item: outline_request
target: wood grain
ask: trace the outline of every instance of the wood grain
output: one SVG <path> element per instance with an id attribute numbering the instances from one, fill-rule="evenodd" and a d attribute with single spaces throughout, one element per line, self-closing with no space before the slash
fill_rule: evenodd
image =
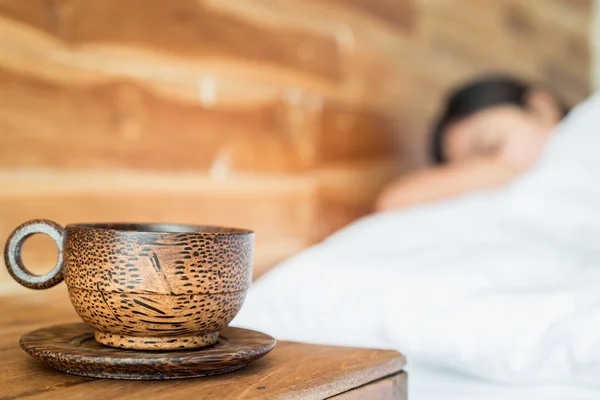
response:
<path id="1" fill-rule="evenodd" d="M 69 398 L 73 397 L 90 398 L 141 399 L 150 397 L 158 399 L 180 397 L 238 399 L 269 398 L 285 398 L 321 399 L 340 394 L 400 372 L 405 363 L 404 357 L 395 351 L 376 350 L 312 345 L 290 342 L 280 342 L 268 356 L 251 364 L 245 369 L 225 375 L 192 380 L 160 382 L 144 382 L 97 380 L 60 373 L 32 359 L 18 347 L 18 338 L 26 331 L 57 323 L 74 322 L 77 318 L 68 301 L 66 293 L 57 288 L 40 293 L 6 297 L 0 297 L 0 305 L 3 310 L 11 310 L 0 315 L 0 356 L 3 361 L 0 365 L 0 384 L 3 388 L 2 397 L 8 399 L 26 395 L 34 399 Z"/>
<path id="2" fill-rule="evenodd" d="M 360 400 L 383 399 L 388 399 L 407 400 L 407 374 L 402 372 L 391 376 L 347 392 L 331 397 L 331 399 L 340 400 Z"/>
<path id="3" fill-rule="evenodd" d="M 359 110 L 328 103 L 319 111 L 300 104 L 292 105 L 280 98 L 239 105 L 207 107 L 201 104 L 165 98 L 131 81 L 117 81 L 86 87 L 64 85 L 0 69 L 0 127 L 3 133 L 0 137 L 0 167 L 19 167 L 131 169 L 205 171 L 218 162 L 224 162 L 230 170 L 241 171 L 290 172 L 304 171 L 330 161 L 343 161 L 381 158 L 398 155 L 399 124 L 397 119 L 373 111 Z"/>
<path id="4" fill-rule="evenodd" d="M 254 245 L 254 232 L 246 229 L 189 225 L 111 223 L 99 224 L 68 224 L 64 228 L 50 220 L 31 220 L 22 224 L 11 233 L 4 251 L 4 259 L 12 278 L 25 287 L 32 289 L 46 289 L 65 281 L 73 307 L 84 322 L 94 329 L 95 340 L 105 345 L 121 349 L 152 350 L 170 350 L 193 349 L 212 345 L 217 342 L 220 330 L 228 325 L 241 308 L 252 280 Z M 59 259 L 50 273 L 42 276 L 32 275 L 21 260 L 22 244 L 35 232 L 51 236 L 59 252 Z M 67 328 L 58 331 L 63 338 L 72 334 Z M 37 352 L 34 354 L 54 359 L 57 355 Z M 53 331 L 42 334 L 37 339 L 57 333 Z M 58 365 L 68 368 L 64 358 Z M 86 369 L 83 364 L 77 368 Z"/>
<path id="5" fill-rule="evenodd" d="M 345 0 L 339 2 L 346 6 L 354 7 L 365 13 L 370 15 L 384 22 L 394 29 L 403 29 L 409 32 L 414 20 L 414 16 L 412 14 L 412 3 L 407 1 L 370 0 Z"/>
<path id="6" fill-rule="evenodd" d="M 171 88 L 171 92 L 195 92 L 203 74 L 232 72 L 243 82 L 258 82 L 259 91 L 273 82 L 304 92 L 332 98 L 343 92 L 344 99 L 385 98 L 386 110 L 401 110 L 409 117 L 405 126 L 418 130 L 412 137 L 421 138 L 439 97 L 451 86 L 482 71 L 499 70 L 556 83 L 570 102 L 579 101 L 589 93 L 590 57 L 589 52 L 590 0 L 533 0 L 529 2 L 465 0 L 464 7 L 456 7 L 450 2 L 379 1 L 317 2 L 240 1 L 230 5 L 215 1 L 203 1 L 200 5 L 184 0 L 164 4 L 156 2 L 150 3 L 147 17 L 137 12 L 134 26 L 126 28 L 121 24 L 107 34 L 101 25 L 111 11 L 119 22 L 132 6 L 132 2 L 105 5 L 95 2 L 82 10 L 81 1 L 37 2 L 28 9 L 18 2 L 3 0 L 0 14 L 5 20 L 2 29 L 14 29 L 0 36 L 11 39 L 1 48 L 8 52 L 1 62 L 18 71 L 37 69 L 35 74 L 43 74 L 65 65 L 76 66 L 88 72 L 70 73 L 55 71 L 58 76 L 86 76 L 103 73 L 141 77 L 155 87 L 162 76 L 180 82 L 181 90 Z M 202 21 L 205 16 L 234 19 L 230 26 L 267 32 L 277 30 L 300 32 L 300 38 L 284 43 L 285 51 L 267 54 L 275 60 L 263 62 L 262 53 L 244 53 L 251 50 L 239 49 L 238 31 L 218 36 L 224 46 L 218 50 L 219 58 L 228 60 L 214 64 L 214 58 L 199 58 L 194 55 L 210 51 L 213 39 L 197 41 L 182 50 L 177 45 L 195 37 L 212 34 L 215 28 L 211 23 L 197 27 L 192 21 Z M 309 65 L 322 65 L 319 48 L 320 38 L 338 49 L 339 78 L 333 83 L 318 72 L 306 72 Z M 145 20 L 163 24 L 170 23 L 165 39 L 148 49 L 152 33 L 144 25 Z M 258 46 L 270 48 L 270 34 L 256 35 Z M 439 82 L 431 92 L 423 92 L 422 85 L 429 79 Z M 44 32 L 54 40 L 44 39 L 33 31 Z M 299 59 L 298 63 L 285 61 L 286 57 Z M 573 56 L 568 49 L 575 49 L 580 56 Z M 261 59 L 253 68 L 247 64 Z M 496 46 L 488 47 L 489 40 L 493 40 Z M 15 51 L 24 46 L 28 51 Z M 75 48 L 68 39 L 78 44 Z M 545 40 L 551 35 L 555 40 Z"/>
<path id="7" fill-rule="evenodd" d="M 317 148 L 317 160 L 324 165 L 330 162 L 344 162 L 350 160 L 357 162 L 368 160 L 379 160 L 398 157 L 401 152 L 400 131 L 401 122 L 400 117 L 396 116 L 379 115 L 333 104 L 326 104 L 318 121 L 320 125 L 318 129 Z"/>
<path id="8" fill-rule="evenodd" d="M 270 99 L 283 100 L 297 105 L 299 100 L 314 107 L 327 100 L 361 109 L 385 110 L 389 113 L 396 113 L 405 93 L 406 83 L 397 73 L 402 63 L 398 56 L 398 47 L 381 46 L 377 35 L 364 41 L 354 37 L 354 32 L 344 25 L 326 32 L 338 41 L 349 41 L 352 49 L 344 53 L 344 79 L 340 81 L 329 81 L 320 79 L 291 70 L 249 65 L 247 60 L 204 59 L 199 61 L 187 58 L 174 57 L 160 51 L 148 52 L 138 48 L 120 47 L 117 43 L 109 48 L 96 46 L 72 47 L 57 39 L 12 19 L 0 17 L 0 66 L 9 70 L 68 86 L 81 86 L 102 84 L 115 80 L 131 81 L 162 95 L 209 106 L 218 105 L 243 104 L 248 101 Z M 312 53 L 311 47 L 299 46 L 299 54 Z M 284 13 L 277 16 L 277 24 L 281 24 L 288 14 Z M 313 21 L 314 17 L 308 16 L 308 20 Z"/>
<path id="9" fill-rule="evenodd" d="M 317 189 L 314 213 L 316 217 L 312 230 L 313 240 L 319 241 L 348 224 L 348 223 L 373 212 L 373 206 L 378 195 L 386 184 L 403 170 L 393 158 L 388 161 L 375 164 L 365 163 L 356 165 L 353 169 L 347 167 L 331 168 L 319 175 L 319 183 Z"/>
<path id="10" fill-rule="evenodd" d="M 73 375 L 109 379 L 138 380 L 163 380 L 202 377 L 235 371 L 264 356 L 275 347 L 275 339 L 262 333 L 243 329 L 227 327 L 222 330 L 216 344 L 209 348 L 192 351 L 142 351 L 120 350 L 104 346 L 95 341 L 93 330 L 83 323 L 56 325 L 27 333 L 20 338 L 20 347 L 31 356 L 59 370 Z"/>
<path id="11" fill-rule="evenodd" d="M 145 1 L 143 12 L 139 12 L 139 3 L 135 0 L 127 0 L 120 2 L 107 2 L 100 0 L 73 0 L 57 2 L 46 2 L 38 0 L 33 4 L 3 0 L 0 4 L 0 15 L 16 20 L 46 32 L 73 46 L 109 46 L 114 43 L 151 52 L 158 50 L 178 57 L 197 60 L 215 58 L 233 58 L 280 68 L 290 68 L 326 79 L 338 80 L 340 64 L 339 53 L 334 39 L 287 28 L 271 29 L 267 26 L 254 24 L 233 14 L 228 14 L 215 11 L 194 0 L 179 0 L 166 2 L 158 0 Z M 312 57 L 308 60 L 297 56 L 298 45 L 310 45 Z M 38 10 L 30 12 L 31 7 Z"/>
<path id="12" fill-rule="evenodd" d="M 293 137 L 288 136 L 290 126 L 284 104 L 280 102 L 260 103 L 234 108 L 221 107 L 207 108 L 199 104 L 195 105 L 164 100 L 136 85 L 125 81 L 117 81 L 87 88 L 63 86 L 0 70 L 0 126 L 3 132 L 0 138 L 0 165 L 17 167 L 126 168 L 172 170 L 206 170 L 222 158 L 232 170 L 248 170 L 281 171 L 305 168 L 309 162 L 300 151 L 311 135 L 305 131 Z"/>

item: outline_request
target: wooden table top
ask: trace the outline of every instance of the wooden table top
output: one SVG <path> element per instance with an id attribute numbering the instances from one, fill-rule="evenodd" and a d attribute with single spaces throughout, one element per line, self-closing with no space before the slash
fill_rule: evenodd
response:
<path id="1" fill-rule="evenodd" d="M 116 399 L 167 399 L 182 398 L 233 399 L 285 398 L 320 399 L 347 393 L 358 393 L 358 398 L 372 398 L 373 393 L 366 389 L 374 382 L 389 381 L 391 385 L 404 385 L 405 374 L 399 375 L 405 363 L 404 357 L 395 351 L 326 346 L 280 341 L 270 354 L 239 371 L 219 376 L 169 381 L 118 381 L 88 378 L 61 373 L 30 357 L 19 347 L 19 337 L 29 331 L 50 325 L 80 321 L 69 302 L 64 284 L 55 288 L 40 292 L 31 291 L 21 294 L 0 297 L 0 400 L 20 398 L 33 399 L 49 398 Z M 358 386 L 364 389 L 354 391 Z"/>

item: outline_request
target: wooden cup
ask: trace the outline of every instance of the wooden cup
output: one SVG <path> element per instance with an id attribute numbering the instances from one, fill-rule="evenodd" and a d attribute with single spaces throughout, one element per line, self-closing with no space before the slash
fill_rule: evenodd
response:
<path id="1" fill-rule="evenodd" d="M 11 276 L 22 285 L 34 289 L 47 289 L 65 280 L 73 306 L 82 319 L 95 330 L 95 337 L 98 342 L 111 347 L 141 350 L 164 350 L 197 348 L 214 344 L 218 338 L 219 331 L 231 321 L 241 308 L 252 279 L 254 233 L 249 230 L 208 226 L 141 224 L 73 224 L 63 227 L 49 220 L 33 220 L 19 226 L 8 238 L 4 253 L 6 265 Z M 41 276 L 34 275 L 26 269 L 21 258 L 21 246 L 27 238 L 36 233 L 46 234 L 54 240 L 58 248 L 58 263 L 48 274 Z"/>

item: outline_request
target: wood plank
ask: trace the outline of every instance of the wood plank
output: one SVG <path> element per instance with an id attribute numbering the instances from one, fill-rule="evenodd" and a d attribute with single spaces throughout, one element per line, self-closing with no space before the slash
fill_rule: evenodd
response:
<path id="1" fill-rule="evenodd" d="M 427 55 L 415 70 L 419 74 L 423 67 L 434 71 L 432 75 L 437 75 L 437 79 L 447 79 L 455 71 L 464 71 L 462 75 L 468 77 L 481 71 L 498 69 L 502 70 L 516 66 L 519 72 L 536 73 L 536 53 L 531 51 L 531 44 L 525 31 L 517 36 L 511 31 L 509 22 L 502 19 L 511 8 L 507 4 L 487 2 L 483 4 L 471 1 L 472 7 L 467 10 L 460 10 L 450 4 L 438 7 L 432 7 L 423 13 L 422 20 L 426 28 L 423 44 Z M 494 46 L 486 46 L 491 37 L 494 41 Z M 523 41 L 527 45 L 518 45 Z M 439 60 L 434 64 L 432 60 Z"/>
<path id="2" fill-rule="evenodd" d="M 294 70 L 328 80 L 338 80 L 340 76 L 340 62 L 339 51 L 334 39 L 304 31 L 282 27 L 273 30 L 269 26 L 253 24 L 233 13 L 221 13 L 205 6 L 203 2 L 191 0 L 178 0 L 166 2 L 158 0 L 149 0 L 144 2 L 143 12 L 140 12 L 139 1 L 127 0 L 119 2 L 106 2 L 102 0 L 74 0 L 58 2 L 47 2 L 35 0 L 33 4 L 3 0 L 0 4 L 0 16 L 11 18 L 46 32 L 73 46 L 116 46 L 142 49 L 148 52 L 162 52 L 181 58 L 198 60 L 214 58 L 233 58 L 253 64 Z M 299 57 L 296 49 L 302 45 L 310 45 L 312 50 L 310 59 Z"/>
<path id="3" fill-rule="evenodd" d="M 150 397 L 158 399 L 180 397 L 237 399 L 270 398 L 288 398 L 321 399 L 339 394 L 400 372 L 406 362 L 402 355 L 394 351 L 311 345 L 292 342 L 279 342 L 274 350 L 264 358 L 237 372 L 214 377 L 173 381 L 128 381 L 90 380 L 57 372 L 30 358 L 18 348 L 18 337 L 29 330 L 45 326 L 49 317 L 55 318 L 56 324 L 75 320 L 63 285 L 48 291 L 0 298 L 0 307 L 8 312 L 0 314 L 0 336 L 5 344 L 0 350 L 0 358 L 4 360 L 0 365 L 0 384 L 3 388 L 2 400 L 26 395 L 33 399 L 71 398 L 75 396 L 81 398 L 141 399 Z M 24 314 L 30 325 L 20 325 L 21 332 L 11 327 L 22 319 Z"/>
<path id="4" fill-rule="evenodd" d="M 0 166 L 70 168 L 123 168 L 177 170 L 207 170 L 220 160 L 231 170 L 275 171 L 280 172 L 306 170 L 320 160 L 326 162 L 380 157 L 397 153 L 399 130 L 398 120 L 381 113 L 353 108 L 327 102 L 317 109 L 306 99 L 273 99 L 226 106 L 207 106 L 168 97 L 149 90 L 136 82 L 120 80 L 89 86 L 64 85 L 31 76 L 0 69 L 0 127 L 3 133 L 0 137 Z"/>
<path id="5" fill-rule="evenodd" d="M 349 48 L 344 54 L 343 80 L 339 82 L 326 81 L 285 70 L 267 66 L 253 67 L 245 60 L 204 59 L 199 61 L 186 58 L 174 58 L 161 53 L 147 53 L 135 48 L 102 48 L 86 46 L 72 47 L 40 31 L 34 30 L 16 20 L 0 17 L 0 66 L 17 73 L 30 75 L 63 85 L 80 86 L 100 84 L 115 80 L 133 81 L 156 92 L 204 105 L 228 105 L 253 100 L 298 98 L 297 92 L 311 99 L 311 103 L 322 101 L 322 97 L 351 106 L 381 109 L 397 112 L 399 102 L 398 93 L 402 93 L 406 86 L 405 81 L 397 72 L 402 60 L 399 55 L 406 46 L 393 44 L 389 36 L 380 41 L 378 35 L 362 35 L 355 37 L 355 33 L 344 29 L 333 31 L 337 36 L 348 38 L 335 40 L 349 41 Z M 373 84 L 385 79 L 387 85 Z M 303 19 L 311 21 L 315 18 L 308 15 Z"/>
<path id="6" fill-rule="evenodd" d="M 249 104 L 243 107 L 207 107 L 172 101 L 155 95 L 132 82 L 118 81 L 91 87 L 75 87 L 63 86 L 0 69 L 0 126 L 3 133 L 0 137 L 0 166 L 39 167 L 84 167 L 162 169 L 206 170 L 221 159 L 233 170 L 285 171 L 305 168 L 309 162 L 299 150 L 311 136 L 303 129 L 310 129 L 310 121 L 299 121 L 293 128 L 302 130 L 292 137 L 287 134 L 292 129 L 285 105 L 282 101 Z"/>
<path id="7" fill-rule="evenodd" d="M 388 116 L 375 113 L 363 112 L 358 112 L 349 108 L 333 104 L 325 104 L 323 109 L 317 146 L 318 146 L 318 160 L 322 163 L 331 163 L 347 161 L 376 160 L 398 157 L 401 150 L 401 122 L 399 117 Z"/>
<path id="8" fill-rule="evenodd" d="M 551 27 L 557 32 L 569 32 L 578 36 L 583 41 L 589 40 L 590 36 L 589 28 L 593 18 L 594 2 L 589 0 L 553 0 L 549 1 L 541 0 L 531 0 L 533 1 L 521 2 L 523 6 L 527 7 L 531 12 L 533 18 L 546 22 L 546 29 Z"/>
<path id="9" fill-rule="evenodd" d="M 593 3 L 587 0 L 554 0 L 554 2 L 562 5 L 566 8 L 571 9 L 575 9 L 584 15 L 589 15 L 592 11 L 593 7 Z"/>
<path id="10" fill-rule="evenodd" d="M 192 92 L 197 95 L 199 83 L 206 79 L 212 82 L 217 74 L 219 88 L 230 80 L 246 82 L 257 82 L 264 86 L 275 85 L 280 93 L 287 88 L 295 88 L 356 105 L 366 104 L 370 107 L 384 107 L 389 110 L 398 110 L 398 95 L 406 88 L 405 80 L 398 72 L 398 66 L 403 64 L 402 55 L 406 53 L 406 39 L 387 30 L 375 29 L 371 20 L 346 18 L 346 14 L 339 15 L 338 11 L 343 11 L 351 7 L 339 7 L 325 16 L 320 7 L 298 7 L 298 3 L 279 4 L 262 0 L 263 6 L 243 0 L 232 7 L 213 1 L 202 1 L 203 7 L 218 15 L 232 15 L 250 25 L 268 29 L 294 29 L 314 36 L 328 38 L 339 48 L 340 80 L 331 80 L 283 67 L 279 64 L 256 64 L 249 58 L 213 57 L 195 58 L 189 55 L 176 56 L 157 45 L 150 50 L 142 45 L 98 42 L 73 45 L 50 33 L 71 30 L 56 27 L 67 20 L 73 26 L 79 1 L 42 3 L 35 0 L 35 12 L 24 11 L 19 4 L 4 0 L 0 2 L 0 64 L 18 71 L 35 71 L 37 75 L 52 75 L 70 79 L 90 78 L 89 70 L 101 74 L 115 74 L 128 79 L 135 77 L 153 81 L 168 81 L 169 85 L 162 85 L 162 89 L 169 88 L 171 92 Z M 296 52 L 296 57 L 309 63 L 316 57 L 314 43 L 303 39 L 296 45 L 288 42 L 288 47 Z M 86 70 L 68 74 L 60 71 L 74 67 Z M 150 12 L 148 17 L 138 13 L 144 21 L 155 15 Z M 227 101 L 230 96 L 219 96 L 219 102 Z M 355 12 L 348 17 L 362 14 Z M 32 28 L 40 24 L 42 29 Z"/>
<path id="11" fill-rule="evenodd" d="M 333 91 L 326 92 L 318 88 L 311 89 L 331 99 L 347 104 L 359 102 L 375 109 L 393 114 L 397 113 L 406 98 L 407 76 L 404 72 L 411 54 L 411 46 L 410 37 L 398 33 L 398 27 L 384 22 L 361 9 L 341 1 L 300 1 L 294 0 L 283 2 L 276 0 L 239 0 L 234 3 L 214 0 L 208 0 L 212 6 L 225 10 L 233 8 L 240 10 L 249 18 L 264 18 L 269 15 L 269 23 L 283 23 L 335 37 L 342 54 L 342 79 Z M 388 2 L 391 8 L 404 8 L 411 0 Z M 293 86 L 308 89 L 306 82 L 297 82 Z M 301 54 L 310 54 L 303 45 Z"/>
<path id="12" fill-rule="evenodd" d="M 378 195 L 385 185 L 401 173 L 402 168 L 395 158 L 391 158 L 378 162 L 357 163 L 350 166 L 341 166 L 337 169 L 333 167 L 319 175 L 319 183 L 316 202 L 315 217 L 313 224 L 313 241 L 319 241 L 323 239 L 352 222 L 373 212 L 373 206 Z"/>
<path id="13" fill-rule="evenodd" d="M 384 399 L 388 399 L 407 400 L 407 375 L 404 371 L 400 373 L 392 376 L 335 396 L 331 397 L 331 399 L 340 400 L 361 400 Z"/>
<path id="14" fill-rule="evenodd" d="M 414 23 L 413 4 L 412 0 L 399 0 L 395 1 L 383 0 L 337 0 L 344 5 L 353 7 L 380 20 L 389 25 L 393 28 L 405 31 L 409 31 Z"/>

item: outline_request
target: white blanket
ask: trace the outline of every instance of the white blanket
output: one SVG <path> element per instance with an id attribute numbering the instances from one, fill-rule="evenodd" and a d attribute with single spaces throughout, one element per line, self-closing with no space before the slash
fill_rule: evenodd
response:
<path id="1" fill-rule="evenodd" d="M 558 129 L 541 162 L 535 169 L 501 191 L 489 192 L 404 211 L 389 212 L 362 219 L 322 243 L 285 262 L 254 285 L 240 314 L 232 324 L 265 331 L 281 339 L 333 344 L 397 349 L 406 355 L 410 363 L 432 365 L 499 382 L 524 383 L 558 383 L 600 385 L 600 96 L 595 96 L 574 110 Z"/>

